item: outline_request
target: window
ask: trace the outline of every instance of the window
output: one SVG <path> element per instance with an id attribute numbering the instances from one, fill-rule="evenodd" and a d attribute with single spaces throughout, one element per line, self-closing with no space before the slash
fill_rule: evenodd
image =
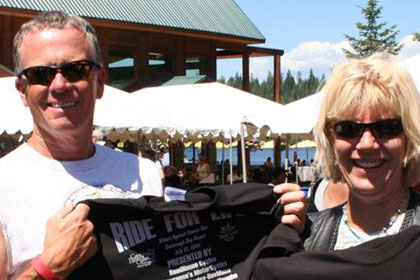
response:
<path id="1" fill-rule="evenodd" d="M 149 52 L 148 56 L 149 58 L 149 67 L 151 75 L 152 76 L 156 76 L 160 77 L 165 76 L 172 75 L 172 57 L 166 54 L 161 53 L 157 52 Z"/>
<path id="2" fill-rule="evenodd" d="M 190 56 L 186 58 L 186 76 L 193 76 L 206 75 L 208 71 L 208 58 L 203 56 L 199 57 L 200 56 Z"/>
<path id="3" fill-rule="evenodd" d="M 135 65 L 135 53 L 130 51 L 110 50 L 109 55 L 109 66 L 108 64 L 109 71 L 109 75 L 110 85 L 118 88 L 123 89 L 132 83 L 136 80 Z"/>

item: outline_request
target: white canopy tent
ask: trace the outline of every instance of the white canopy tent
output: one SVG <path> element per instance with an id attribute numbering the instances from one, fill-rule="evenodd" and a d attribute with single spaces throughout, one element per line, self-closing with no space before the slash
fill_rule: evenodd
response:
<path id="1" fill-rule="evenodd" d="M 416 84 L 417 89 L 419 92 L 420 94 L 420 54 L 417 55 L 412 57 L 411 57 L 405 60 L 404 59 L 404 64 L 405 64 L 413 79 L 415 84 Z"/>
<path id="2" fill-rule="evenodd" d="M 219 141 L 230 142 L 234 139 L 242 139 L 242 155 L 244 159 L 244 139 L 257 136 L 262 138 L 278 136 L 270 132 L 270 128 L 280 120 L 269 117 L 274 113 L 282 110 L 283 105 L 274 102 L 247 92 L 220 83 L 214 82 L 199 84 L 155 87 L 145 88 L 132 93 L 130 97 L 134 104 L 154 119 L 159 117 L 165 125 L 147 130 L 142 130 L 142 134 L 148 136 L 152 135 L 168 139 L 173 142 L 180 141 L 218 140 Z M 262 121 L 255 117 L 261 115 L 269 116 Z M 245 161 L 241 161 L 244 174 L 246 174 Z M 258 126 L 253 125 L 254 119 Z M 246 175 L 243 179 L 246 183 Z"/>
<path id="3" fill-rule="evenodd" d="M 29 110 L 23 105 L 20 97 L 18 92 L 15 87 L 15 77 L 7 77 L 5 78 L 0 78 L 1 99 L 0 106 L 0 134 L 3 134 L 5 132 L 8 134 L 15 134 L 19 132 L 26 134 L 32 132 L 32 118 Z"/>
<path id="4" fill-rule="evenodd" d="M 156 135 L 169 138 L 170 141 L 180 141 L 219 140 L 227 142 L 230 138 L 239 139 L 241 134 L 241 123 L 248 123 L 247 129 L 244 133 L 244 137 L 258 136 L 263 138 L 274 136 L 268 128 L 278 121 L 269 117 L 266 121 L 264 129 L 260 129 L 256 126 L 249 124 L 255 117 L 262 114 L 270 116 L 271 112 L 282 111 L 283 105 L 274 102 L 247 92 L 220 83 L 215 82 L 199 84 L 168 86 L 144 88 L 130 94 L 131 104 L 153 119 L 160 119 L 162 125 L 141 132 L 145 135 Z M 143 123 L 138 123 L 139 128 Z"/>
<path id="5" fill-rule="evenodd" d="M 270 125 L 271 132 L 275 134 L 287 135 L 291 135 L 296 138 L 303 139 L 308 138 L 315 124 L 316 120 L 321 105 L 322 91 L 295 101 L 283 106 L 282 110 L 272 114 L 271 117 L 278 121 Z M 263 116 L 258 116 L 254 121 L 255 124 L 264 124 Z"/>
<path id="6" fill-rule="evenodd" d="M 150 126 L 157 125 L 155 120 L 153 120 L 132 108 L 128 97 L 128 93 L 118 89 L 109 86 L 105 86 L 104 96 L 97 101 L 95 109 L 94 125 L 99 126 L 107 132 L 110 132 L 114 130 L 118 133 L 122 133 L 127 129 L 135 129 L 132 126 L 133 120 L 140 118 L 149 125 L 144 128 L 148 129 Z M 0 133 L 15 134 L 19 132 L 23 134 L 27 134 L 31 132 L 33 126 L 32 117 L 29 109 L 23 105 L 18 92 L 15 87 L 15 77 L 8 77 L 4 78 L 0 78 L 0 86 L 2 99 L 0 105 Z"/>

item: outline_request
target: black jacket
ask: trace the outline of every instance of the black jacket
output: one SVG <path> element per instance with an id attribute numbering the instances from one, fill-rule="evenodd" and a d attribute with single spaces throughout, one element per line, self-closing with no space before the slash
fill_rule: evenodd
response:
<path id="1" fill-rule="evenodd" d="M 343 214 L 343 205 L 340 205 L 320 212 L 308 213 L 307 227 L 303 235 L 304 242 L 304 246 L 307 251 L 333 251 L 337 240 L 338 230 L 341 218 Z M 400 232 L 412 225 L 420 225 L 420 195 L 411 191 L 410 195 L 410 199 L 407 211 Z"/>
<path id="2" fill-rule="evenodd" d="M 260 250 L 254 270 L 253 280 L 277 280 L 281 279 L 294 280 L 353 280 L 357 279 L 382 280 L 419 280 L 420 270 L 420 226 L 413 226 L 404 231 L 397 234 L 375 239 L 357 246 L 331 252 L 308 252 L 302 251 L 299 235 L 292 229 L 283 225 L 279 224 L 272 232 Z"/>

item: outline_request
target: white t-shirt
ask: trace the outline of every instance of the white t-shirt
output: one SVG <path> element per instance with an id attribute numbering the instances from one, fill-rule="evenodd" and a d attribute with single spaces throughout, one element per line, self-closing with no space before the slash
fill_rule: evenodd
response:
<path id="1" fill-rule="evenodd" d="M 148 159 L 140 158 L 133 154 L 117 152 L 107 147 L 95 145 L 96 150 L 94 155 L 89 159 L 77 161 L 58 161 L 45 157 L 26 144 L 23 144 L 14 151 L 0 159 L 0 217 L 3 231 L 5 238 L 11 275 L 26 269 L 29 260 L 42 252 L 47 219 L 55 214 L 77 190 L 87 186 L 101 187 L 105 185 L 112 185 L 126 191 L 134 192 L 139 196 L 146 195 L 163 196 L 162 185 L 154 163 Z"/>
<path id="2" fill-rule="evenodd" d="M 314 200 L 315 205 L 319 212 L 320 211 L 325 210 L 326 208 L 324 204 L 325 192 L 329 181 L 324 178 L 323 178 L 321 182 L 320 182 L 316 191 L 314 195 L 315 195 Z"/>

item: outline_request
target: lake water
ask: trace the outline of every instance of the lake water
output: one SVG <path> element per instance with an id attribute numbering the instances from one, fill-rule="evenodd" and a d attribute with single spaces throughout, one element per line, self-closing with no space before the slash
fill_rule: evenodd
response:
<path id="1" fill-rule="evenodd" d="M 305 160 L 308 162 L 315 157 L 316 148 L 297 148 L 289 149 L 289 155 L 288 157 L 292 163 L 295 153 L 300 160 Z M 273 149 L 264 149 L 262 150 L 255 151 L 250 154 L 251 165 L 261 165 L 266 161 L 267 157 L 271 157 L 274 162 L 274 154 Z M 192 148 L 187 148 L 184 153 L 186 158 L 191 161 L 193 154 Z M 232 161 L 234 165 L 237 165 L 237 147 L 232 150 Z M 223 150 L 217 150 L 217 161 L 220 162 L 223 157 Z M 230 153 L 230 149 L 225 149 L 224 154 L 224 159 L 229 159 Z M 284 163 L 284 159 L 287 151 L 281 151 L 281 158 L 282 166 Z M 196 159 L 199 152 L 200 151 L 196 150 Z"/>

